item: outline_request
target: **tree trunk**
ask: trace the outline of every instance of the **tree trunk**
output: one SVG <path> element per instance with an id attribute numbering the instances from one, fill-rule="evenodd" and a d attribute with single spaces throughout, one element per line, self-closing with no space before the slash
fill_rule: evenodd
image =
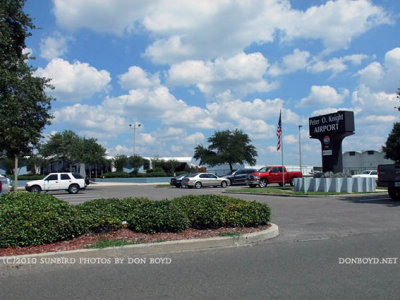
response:
<path id="1" fill-rule="evenodd" d="M 15 155 L 14 166 L 14 191 L 17 191 L 18 183 L 18 159 L 17 155 Z"/>

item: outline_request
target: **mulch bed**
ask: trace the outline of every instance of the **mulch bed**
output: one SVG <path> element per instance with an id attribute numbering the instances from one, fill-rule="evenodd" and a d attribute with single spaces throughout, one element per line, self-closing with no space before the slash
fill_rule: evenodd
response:
<path id="1" fill-rule="evenodd" d="M 0 248 L 0 256 L 10 256 L 32 254 L 51 252 L 56 252 L 89 248 L 100 240 L 120 240 L 137 243 L 146 243 L 177 240 L 192 239 L 207 238 L 219 236 L 223 233 L 237 233 L 241 234 L 255 232 L 265 230 L 272 225 L 264 225 L 266 226 L 241 228 L 223 228 L 208 230 L 188 229 L 179 233 L 165 233 L 147 234 L 134 232 L 129 229 L 123 229 L 105 234 L 87 234 L 71 240 L 63 241 L 51 244 L 27 247 L 18 247 Z"/>

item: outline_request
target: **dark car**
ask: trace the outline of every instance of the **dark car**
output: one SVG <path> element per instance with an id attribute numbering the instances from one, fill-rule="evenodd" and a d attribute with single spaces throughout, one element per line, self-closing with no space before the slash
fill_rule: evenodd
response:
<path id="1" fill-rule="evenodd" d="M 187 174 L 182 174 L 184 175 L 181 175 L 171 178 L 170 183 L 170 185 L 172 185 L 178 188 L 181 187 L 181 183 L 183 178 L 187 176 Z"/>
<path id="2" fill-rule="evenodd" d="M 246 183 L 247 175 L 249 174 L 258 171 L 255 169 L 249 168 L 245 168 L 243 169 L 239 169 L 233 172 L 232 174 L 223 176 L 225 178 L 229 179 L 230 183 L 230 185 L 245 185 Z"/>

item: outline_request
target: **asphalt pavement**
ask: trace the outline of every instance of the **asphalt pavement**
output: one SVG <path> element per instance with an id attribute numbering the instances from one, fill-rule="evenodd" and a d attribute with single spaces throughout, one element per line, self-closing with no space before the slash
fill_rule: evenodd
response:
<path id="1" fill-rule="evenodd" d="M 400 223 L 398 219 L 400 211 L 400 202 L 393 202 L 385 193 L 359 196 L 348 195 L 321 197 L 284 197 L 280 196 L 232 195 L 249 201 L 254 200 L 269 204 L 272 211 L 272 222 L 279 226 L 280 236 L 254 246 L 236 247 L 189 252 L 118 257 L 94 261 L 83 255 L 76 262 L 42 263 L 20 267 L 9 265 L 0 267 L 0 299 L 399 299 L 400 289 L 398 282 L 400 275 Z M 222 193 L 225 189 L 215 188 L 191 190 L 149 186 L 107 186 L 94 185 L 71 199 L 69 194 L 61 193 L 54 195 L 72 203 L 79 203 L 94 198 L 108 198 L 111 194 L 118 197 L 143 196 L 156 200 L 174 197 L 188 193 Z"/>

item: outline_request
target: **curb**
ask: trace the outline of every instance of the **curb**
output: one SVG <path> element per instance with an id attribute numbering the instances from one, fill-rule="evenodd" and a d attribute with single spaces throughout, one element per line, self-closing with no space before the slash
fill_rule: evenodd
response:
<path id="1" fill-rule="evenodd" d="M 270 223 L 271 227 L 262 231 L 231 237 L 219 237 L 170 241 L 158 243 L 138 244 L 119 247 L 112 247 L 101 249 L 88 249 L 65 251 L 23 255 L 13 256 L 4 256 L 0 257 L 0 265 L 12 265 L 11 261 L 26 261 L 27 258 L 29 262 L 34 258 L 38 259 L 47 257 L 58 258 L 62 260 L 72 259 L 93 258 L 122 257 L 128 257 L 138 255 L 147 255 L 162 254 L 203 250 L 210 249 L 236 247 L 254 244 L 271 239 L 279 235 L 279 229 L 276 224 Z"/>

